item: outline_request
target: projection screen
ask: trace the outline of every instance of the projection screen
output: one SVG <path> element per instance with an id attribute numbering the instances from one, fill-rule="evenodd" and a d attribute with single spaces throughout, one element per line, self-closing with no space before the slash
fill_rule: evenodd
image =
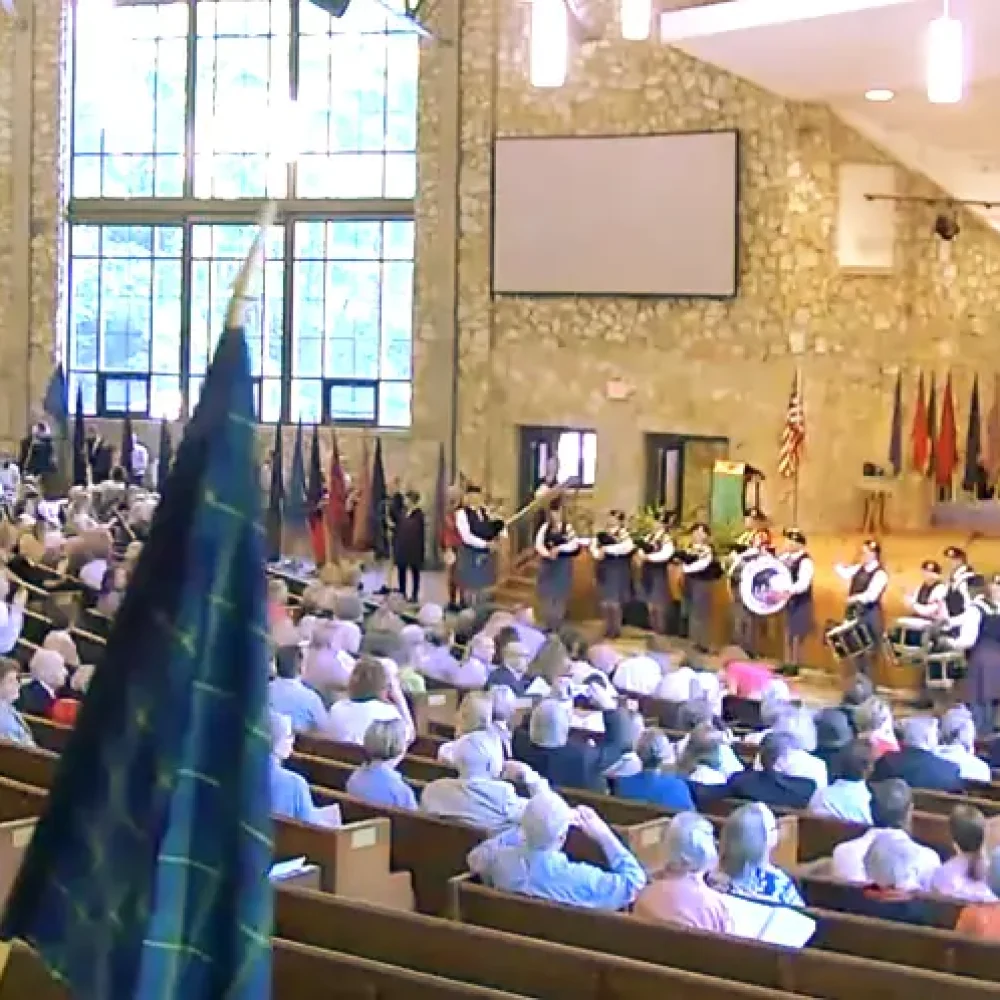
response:
<path id="1" fill-rule="evenodd" d="M 494 149 L 492 286 L 495 294 L 550 295 L 614 295 L 725 298 L 737 295 L 739 224 L 739 139 L 737 131 L 613 137 L 533 137 L 496 139 Z"/>

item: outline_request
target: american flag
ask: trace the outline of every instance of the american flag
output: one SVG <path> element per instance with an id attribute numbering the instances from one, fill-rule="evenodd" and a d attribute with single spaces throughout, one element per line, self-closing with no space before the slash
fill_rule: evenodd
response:
<path id="1" fill-rule="evenodd" d="M 794 376 L 781 438 L 778 462 L 778 468 L 781 478 L 794 479 L 798 472 L 805 439 L 805 417 L 801 391 L 800 376 L 797 371 Z"/>

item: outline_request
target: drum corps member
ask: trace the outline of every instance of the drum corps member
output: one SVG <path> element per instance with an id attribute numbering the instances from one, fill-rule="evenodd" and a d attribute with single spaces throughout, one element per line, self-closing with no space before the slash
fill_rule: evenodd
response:
<path id="1" fill-rule="evenodd" d="M 717 558 L 711 539 L 709 526 L 703 522 L 697 522 L 692 529 L 690 546 L 681 556 L 685 578 L 689 636 L 696 648 L 704 652 L 708 650 L 711 638 L 711 620 L 713 584 L 722 577 L 722 568 Z"/>
<path id="2" fill-rule="evenodd" d="M 977 574 L 968 564 L 966 552 L 961 548 L 952 546 L 945 549 L 944 556 L 949 572 L 945 599 L 948 615 L 955 618 L 964 611 L 970 602 L 969 581 Z"/>
<path id="3" fill-rule="evenodd" d="M 557 500 L 548 511 L 546 521 L 538 530 L 535 540 L 535 549 L 540 558 L 536 584 L 544 628 L 556 630 L 562 626 L 573 583 L 572 559 L 580 553 L 581 543 L 571 525 L 566 522 L 561 504 Z"/>
<path id="4" fill-rule="evenodd" d="M 743 571 L 749 562 L 772 549 L 772 537 L 767 525 L 767 520 L 759 509 L 753 508 L 745 516 L 745 529 L 738 538 L 734 550 L 735 554 L 729 572 L 729 577 L 733 611 L 733 641 L 752 657 L 757 657 L 762 636 L 763 624 L 761 618 L 746 607 L 741 594 L 741 583 Z"/>
<path id="5" fill-rule="evenodd" d="M 673 513 L 665 510 L 660 517 L 660 522 L 656 530 L 638 546 L 638 557 L 643 596 L 646 603 L 650 629 L 659 634 L 666 634 L 674 603 L 671 593 L 669 575 L 669 564 L 675 555 L 675 547 L 670 532 L 673 525 Z"/>
<path id="6" fill-rule="evenodd" d="M 905 602 L 914 616 L 932 621 L 948 617 L 946 606 L 947 585 L 942 578 L 941 566 L 935 560 L 926 560 L 921 564 L 922 582 L 917 590 L 905 598 Z"/>
<path id="7" fill-rule="evenodd" d="M 857 657 L 856 664 L 859 671 L 871 676 L 884 633 L 884 621 L 882 607 L 882 600 L 888 584 L 888 575 L 880 561 L 880 545 L 874 539 L 868 539 L 862 544 L 859 562 L 851 566 L 837 565 L 836 571 L 841 578 L 849 581 L 849 593 L 847 601 L 847 616 L 856 618 L 863 622 L 871 632 L 874 643 L 873 648 Z"/>
<path id="8" fill-rule="evenodd" d="M 623 622 L 623 607 L 630 597 L 631 589 L 631 557 L 635 547 L 626 526 L 626 516 L 621 510 L 611 510 L 605 530 L 598 533 L 591 543 L 591 553 L 595 561 L 599 601 L 604 619 L 606 636 L 611 639 L 620 636 Z"/>
<path id="9" fill-rule="evenodd" d="M 781 555 L 781 560 L 787 567 L 792 580 L 792 586 L 785 609 L 786 620 L 785 639 L 785 654 L 787 662 L 793 664 L 800 663 L 803 642 L 811 633 L 815 625 L 813 590 L 813 582 L 815 570 L 814 562 L 806 550 L 806 536 L 800 531 L 792 527 L 784 532 L 786 543 L 785 551 Z"/>
<path id="10" fill-rule="evenodd" d="M 974 576 L 965 580 L 970 602 L 961 614 L 949 619 L 950 646 L 967 651 L 968 670 L 966 681 L 966 699 L 970 705 L 980 736 L 992 735 L 996 728 L 997 705 L 1000 700 L 1000 605 L 1000 577 L 994 576 L 988 586 L 982 577 Z"/>

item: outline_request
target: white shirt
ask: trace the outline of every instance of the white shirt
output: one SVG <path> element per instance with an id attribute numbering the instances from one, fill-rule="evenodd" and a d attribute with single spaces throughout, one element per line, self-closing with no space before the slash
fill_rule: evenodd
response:
<path id="1" fill-rule="evenodd" d="M 688 782 L 710 786 L 727 785 L 728 779 L 722 771 L 711 768 L 706 765 L 698 765 L 687 777 Z"/>
<path id="2" fill-rule="evenodd" d="M 871 825 L 873 821 L 871 813 L 871 793 L 866 782 L 838 779 L 825 788 L 817 789 L 810 801 L 808 808 L 811 813 L 831 817 L 845 821 Z"/>
<path id="3" fill-rule="evenodd" d="M 80 569 L 79 574 L 80 580 L 90 589 L 96 591 L 100 591 L 103 583 L 104 577 L 107 571 L 108 565 L 104 559 L 94 559 L 89 561 Z"/>
<path id="4" fill-rule="evenodd" d="M 930 619 L 938 617 L 942 612 L 946 613 L 944 603 L 948 588 L 944 581 L 932 586 L 932 588 L 925 603 L 918 602 L 918 590 L 907 597 L 906 602 L 909 607 L 916 616 Z"/>
<path id="5" fill-rule="evenodd" d="M 660 683 L 662 676 L 660 665 L 649 656 L 639 655 L 628 657 L 621 661 L 616 668 L 612 676 L 612 684 L 620 691 L 644 695 L 650 695 L 655 691 Z"/>
<path id="6" fill-rule="evenodd" d="M 133 447 L 131 461 L 133 474 L 137 477 L 141 477 L 145 475 L 148 465 L 148 449 L 140 442 L 134 442 Z"/>
<path id="7" fill-rule="evenodd" d="M 550 550 L 545 544 L 546 535 L 548 528 L 547 524 L 543 524 L 539 529 L 536 535 L 535 542 L 535 550 L 538 555 L 544 558 L 550 554 L 550 551 L 555 554 L 571 554 L 576 552 L 580 548 L 581 544 L 580 540 L 575 537 Z"/>
<path id="8" fill-rule="evenodd" d="M 6 603 L 0 602 L 0 655 L 6 655 L 13 650 L 20 635 L 24 619 L 23 609 L 12 603 Z"/>
<path id="9" fill-rule="evenodd" d="M 720 773 L 723 777 L 723 784 L 734 774 L 741 772 L 745 769 L 743 763 L 730 745 L 724 743 L 720 748 L 720 766 L 718 770 L 712 769 L 713 773 Z M 682 755 L 688 744 L 689 736 L 684 736 L 676 745 L 676 751 L 678 758 Z M 716 783 L 693 778 L 690 780 L 698 780 L 706 784 Z M 695 770 L 699 770 L 705 765 L 701 765 Z"/>
<path id="10" fill-rule="evenodd" d="M 402 718 L 395 706 L 377 699 L 358 701 L 346 699 L 333 704 L 329 711 L 329 725 L 328 736 L 335 741 L 362 745 L 368 726 L 374 721 L 390 721 Z"/>
<path id="11" fill-rule="evenodd" d="M 837 880 L 858 884 L 866 884 L 870 881 L 865 870 L 864 859 L 871 842 L 878 833 L 887 832 L 902 841 L 909 841 L 917 850 L 917 871 L 921 889 L 929 890 L 933 876 L 942 863 L 934 850 L 915 843 L 905 831 L 896 829 L 886 831 L 874 827 L 860 837 L 837 845 L 833 851 L 830 875 Z"/>
<path id="12" fill-rule="evenodd" d="M 591 553 L 594 558 L 599 559 L 605 557 L 622 557 L 630 554 L 634 549 L 634 543 L 630 536 L 626 536 L 622 541 L 601 547 L 596 538 L 591 543 Z"/>
<path id="13" fill-rule="evenodd" d="M 644 561 L 653 564 L 660 564 L 668 562 L 673 556 L 675 551 L 675 546 L 671 538 L 667 537 L 664 540 L 660 548 L 653 552 L 644 554 Z"/>
<path id="14" fill-rule="evenodd" d="M 20 483 L 20 472 L 17 464 L 10 461 L 6 467 L 0 466 L 0 490 L 5 494 L 16 494 Z"/>
<path id="15" fill-rule="evenodd" d="M 467 512 L 464 507 L 459 507 L 455 513 L 455 524 L 456 530 L 463 544 L 471 548 L 488 549 L 491 543 L 474 534 L 471 530 Z"/>
<path id="16" fill-rule="evenodd" d="M 991 770 L 990 765 L 963 746 L 956 744 L 939 744 L 934 752 L 938 756 L 959 766 L 961 779 L 986 782 L 991 782 Z"/>
<path id="17" fill-rule="evenodd" d="M 955 649 L 964 650 L 971 649 L 979 639 L 979 634 L 983 616 L 989 609 L 977 598 L 970 603 L 964 611 L 948 620 L 949 627 L 958 628 L 958 634 L 948 639 L 950 645 Z"/>
<path id="18" fill-rule="evenodd" d="M 877 560 L 871 560 L 861 565 L 855 565 L 849 566 L 839 565 L 835 567 L 837 574 L 843 579 L 849 581 L 862 569 L 872 573 L 872 576 L 866 589 L 860 593 L 849 596 L 848 603 L 853 604 L 872 605 L 877 603 L 881 598 L 888 584 L 888 575 Z"/>
<path id="19" fill-rule="evenodd" d="M 675 702 L 684 702 L 689 699 L 691 691 L 691 684 L 696 672 L 690 667 L 681 667 L 664 673 L 655 694 L 660 699 Z"/>
<path id="20" fill-rule="evenodd" d="M 420 804 L 422 810 L 432 815 L 458 821 L 496 833 L 517 826 L 529 800 L 519 797 L 510 783 L 499 779 L 485 778 L 466 779 L 449 777 L 432 781 L 424 788 Z"/>
<path id="21" fill-rule="evenodd" d="M 786 775 L 808 779 L 814 782 L 817 789 L 825 789 L 828 784 L 828 774 L 826 765 L 823 760 L 804 750 L 797 748 L 788 751 L 785 764 L 782 769 Z"/>

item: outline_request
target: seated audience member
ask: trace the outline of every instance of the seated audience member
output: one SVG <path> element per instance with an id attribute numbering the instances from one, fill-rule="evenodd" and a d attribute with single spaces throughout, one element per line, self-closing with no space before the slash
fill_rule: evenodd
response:
<path id="1" fill-rule="evenodd" d="M 451 679 L 452 686 L 464 690 L 480 690 L 486 687 L 487 680 L 492 670 L 492 662 L 495 649 L 492 637 L 480 634 L 473 638 L 468 648 L 468 654 L 453 673 Z"/>
<path id="2" fill-rule="evenodd" d="M 28 746 L 36 746 L 33 736 L 25 721 L 15 706 L 20 694 L 19 665 L 15 660 L 3 658 L 0 662 L 0 740 Z"/>
<path id="3" fill-rule="evenodd" d="M 328 714 L 318 693 L 303 682 L 300 675 L 302 664 L 302 651 L 298 645 L 279 647 L 274 654 L 276 677 L 269 682 L 269 706 L 273 710 L 292 719 L 293 730 L 297 733 L 319 732 L 326 728 Z"/>
<path id="4" fill-rule="evenodd" d="M 417 667 L 425 678 L 444 684 L 451 684 L 451 679 L 459 668 L 459 662 L 452 652 L 452 635 L 443 623 L 425 630 L 426 647 L 421 651 Z"/>
<path id="5" fill-rule="evenodd" d="M 78 667 L 72 674 L 60 697 L 52 704 L 51 717 L 53 722 L 70 727 L 75 724 L 82 699 L 85 695 L 91 681 L 95 669 L 93 665 L 84 664 Z"/>
<path id="6" fill-rule="evenodd" d="M 932 921 L 927 903 L 916 895 L 921 890 L 920 859 L 916 844 L 898 840 L 891 831 L 879 831 L 875 835 L 865 854 L 864 863 L 868 884 L 850 901 L 850 912 L 876 918 L 918 925 L 929 925 Z"/>
<path id="7" fill-rule="evenodd" d="M 950 813 L 949 826 L 955 854 L 938 868 L 931 879 L 930 888 L 934 893 L 969 902 L 995 902 L 996 898 L 988 882 L 988 860 L 986 856 L 986 822 L 983 813 L 977 808 L 967 805 L 958 805 Z"/>
<path id="8" fill-rule="evenodd" d="M 371 722 L 400 719 L 404 722 L 407 733 L 407 744 L 411 741 L 415 732 L 407 703 L 395 675 L 378 659 L 364 656 L 357 661 L 349 682 L 348 691 L 349 697 L 333 704 L 329 710 L 327 732 L 331 739 L 341 742 L 363 745 L 364 736 Z"/>
<path id="9" fill-rule="evenodd" d="M 529 606 L 522 606 L 515 611 L 512 625 L 516 629 L 518 641 L 526 648 L 529 657 L 533 657 L 541 648 L 546 639 L 545 633 L 538 628 L 534 618 L 533 609 Z"/>
<path id="10" fill-rule="evenodd" d="M 571 665 L 568 653 L 561 639 L 556 635 L 549 635 L 539 647 L 530 660 L 527 668 L 528 684 L 527 693 L 544 697 L 550 694 L 557 681 L 570 675 Z"/>
<path id="11" fill-rule="evenodd" d="M 53 650 L 61 654 L 65 663 L 71 669 L 78 667 L 80 663 L 79 652 L 71 633 L 72 621 L 66 609 L 58 603 L 50 603 L 46 609 L 47 615 L 52 625 L 42 644 L 42 648 Z"/>
<path id="12" fill-rule="evenodd" d="M 762 728 L 746 735 L 746 742 L 759 744 L 765 735 L 773 729 L 785 714 L 794 710 L 791 692 L 787 683 L 781 677 L 775 677 L 770 680 L 761 692 L 760 707 L 760 722 Z"/>
<path id="13" fill-rule="evenodd" d="M 680 724 L 679 716 L 680 706 L 689 700 L 691 693 L 691 686 L 694 676 L 694 670 L 682 659 L 668 669 L 664 669 L 661 680 L 655 693 L 656 697 L 662 701 L 668 702 L 673 708 L 674 718 L 666 718 L 661 716 L 663 723 L 671 728 L 679 728 Z"/>
<path id="14" fill-rule="evenodd" d="M 279 578 L 271 577 L 268 581 L 268 613 L 269 625 L 272 629 L 277 623 L 292 622 L 288 609 L 289 593 L 287 584 Z"/>
<path id="15" fill-rule="evenodd" d="M 50 717 L 52 708 L 66 682 L 68 674 L 62 655 L 52 650 L 38 649 L 33 653 L 29 666 L 31 680 L 21 687 L 16 707 L 24 714 L 42 717 Z"/>
<path id="16" fill-rule="evenodd" d="M 512 749 L 513 733 L 512 726 L 518 707 L 518 698 L 512 689 L 504 685 L 498 685 L 491 688 L 488 692 L 492 703 L 492 730 L 501 742 L 503 755 L 505 759 L 512 756 Z"/>
<path id="17" fill-rule="evenodd" d="M 85 559 L 78 573 L 78 577 L 85 586 L 95 593 L 101 591 L 104 579 L 109 567 L 112 551 L 112 539 L 110 533 L 104 530 L 89 531 L 83 536 L 84 542 L 84 555 Z"/>
<path id="18" fill-rule="evenodd" d="M 24 619 L 24 609 L 27 602 L 27 590 L 19 587 L 11 598 L 11 582 L 7 574 L 3 572 L 0 576 L 0 655 L 7 655 L 13 650 L 22 631 Z"/>
<path id="19" fill-rule="evenodd" d="M 602 744 L 600 748 L 589 742 L 570 740 L 571 704 L 551 698 L 544 698 L 531 713 L 526 740 L 524 729 L 517 730 L 514 735 L 514 755 L 556 787 L 574 788 L 602 792 L 606 791 L 606 784 L 603 774 L 604 770 L 617 759 L 616 748 Z M 611 714 L 609 710 L 604 713 L 605 719 Z"/>
<path id="20" fill-rule="evenodd" d="M 570 669 L 570 676 L 575 683 L 582 683 L 596 672 L 608 678 L 612 677 L 618 665 L 623 658 L 621 653 L 608 643 L 597 643 L 589 647 L 584 662 L 577 662 L 575 656 Z"/>
<path id="21" fill-rule="evenodd" d="M 782 870 L 771 864 L 770 855 L 777 843 L 778 829 L 774 814 L 768 806 L 758 801 L 736 809 L 725 821 L 721 835 L 719 865 L 720 879 L 716 884 L 719 889 L 729 894 L 751 900 L 797 907 L 805 905 L 794 880 Z"/>
<path id="22" fill-rule="evenodd" d="M 511 624 L 500 627 L 492 637 L 494 641 L 494 654 L 492 664 L 495 667 L 502 666 L 504 661 L 504 653 L 508 645 L 517 641 L 517 629 Z"/>
<path id="23" fill-rule="evenodd" d="M 913 810 L 912 791 L 903 779 L 889 779 L 872 786 L 872 818 L 875 825 L 859 837 L 839 844 L 833 849 L 830 870 L 831 876 L 839 881 L 865 884 L 868 880 L 865 868 L 865 854 L 878 833 L 887 832 L 901 844 L 913 845 L 920 885 L 927 888 L 941 863 L 935 851 L 913 841 L 909 834 Z"/>
<path id="24" fill-rule="evenodd" d="M 784 732 L 770 732 L 761 743 L 759 755 L 760 770 L 749 769 L 730 777 L 727 789 L 727 796 L 765 803 L 773 808 L 804 809 L 816 790 L 816 783 L 810 779 L 788 773 L 790 754 L 797 749 L 794 736 Z"/>
<path id="25" fill-rule="evenodd" d="M 607 758 L 615 757 L 604 771 L 604 777 L 612 783 L 618 779 L 638 774 L 643 767 L 636 753 L 638 742 L 645 728 L 644 721 L 640 712 L 622 707 L 618 707 L 604 717 L 604 751 Z"/>
<path id="26" fill-rule="evenodd" d="M 808 779 L 819 789 L 826 787 L 828 780 L 827 768 L 823 760 L 813 754 L 817 746 L 817 730 L 811 711 L 803 706 L 788 710 L 784 713 L 773 728 L 772 732 L 787 734 L 792 742 L 791 748 L 788 752 L 782 766 L 783 773 L 790 776 Z"/>
<path id="27" fill-rule="evenodd" d="M 693 812 L 684 812 L 672 818 L 665 835 L 665 868 L 658 878 L 640 892 L 633 911 L 636 917 L 683 927 L 729 934 L 734 933 L 734 923 L 724 895 L 709 886 L 705 878 L 716 866 L 718 855 L 712 824 L 705 818 Z"/>
<path id="28" fill-rule="evenodd" d="M 751 660 L 743 649 L 736 646 L 724 647 L 719 655 L 721 668 L 728 691 L 737 698 L 760 703 L 769 684 L 774 679 L 771 667 L 764 662 Z"/>
<path id="29" fill-rule="evenodd" d="M 727 733 L 719 720 L 714 717 L 711 705 L 705 699 L 692 699 L 682 705 L 680 713 L 680 728 L 689 734 L 695 729 L 707 725 L 717 730 L 722 738 L 720 744 L 718 769 L 728 778 L 744 769 L 742 762 L 728 741 Z M 689 736 L 685 735 L 678 743 L 676 751 L 683 756 Z"/>
<path id="30" fill-rule="evenodd" d="M 990 765 L 975 754 L 976 727 L 971 711 L 965 706 L 955 706 L 944 713 L 940 721 L 940 742 L 935 751 L 938 756 L 958 766 L 961 779 L 965 781 L 975 781 L 988 782 L 992 779 Z"/>
<path id="31" fill-rule="evenodd" d="M 343 650 L 339 641 L 341 634 L 338 623 L 331 620 L 316 619 L 303 657 L 302 676 L 303 682 L 328 700 L 347 687 L 354 664 L 354 658 Z"/>
<path id="32" fill-rule="evenodd" d="M 825 788 L 817 789 L 809 803 L 809 811 L 817 815 L 828 816 L 845 821 L 872 825 L 871 792 L 867 783 L 874 762 L 872 748 L 867 741 L 855 739 L 839 752 L 837 759 L 839 776 Z M 838 712 L 846 725 L 846 718 Z"/>
<path id="33" fill-rule="evenodd" d="M 870 677 L 858 671 L 853 677 L 844 692 L 839 707 L 850 723 L 854 732 L 858 735 L 858 728 L 855 722 L 855 714 L 858 708 L 872 699 L 875 695 L 874 685 Z"/>
<path id="34" fill-rule="evenodd" d="M 519 697 L 524 695 L 529 683 L 527 675 L 528 657 L 527 648 L 515 639 L 504 644 L 502 651 L 502 663 L 489 674 L 486 685 L 489 689 L 501 685 L 509 688 Z"/>
<path id="35" fill-rule="evenodd" d="M 444 611 L 440 605 L 432 603 L 426 603 L 421 606 L 417 614 L 417 622 L 425 631 L 439 627 L 444 621 Z"/>
<path id="36" fill-rule="evenodd" d="M 270 715 L 271 745 L 272 749 L 270 772 L 271 806 L 272 814 L 316 825 L 340 826 L 339 808 L 335 806 L 317 808 L 313 803 L 309 787 L 305 778 L 285 767 L 284 763 L 292 753 L 294 742 L 294 732 L 289 717 L 271 710 Z"/>
<path id="37" fill-rule="evenodd" d="M 543 792 L 533 797 L 524 809 L 519 829 L 512 830 L 484 842 L 471 851 L 468 857 L 470 871 L 488 885 L 499 890 L 518 893 L 580 907 L 615 911 L 629 906 L 646 883 L 646 873 L 639 862 L 593 810 L 584 806 L 574 810 L 559 796 L 551 792 Z M 606 859 L 607 870 L 588 863 L 573 862 L 564 854 L 563 847 L 571 825 L 577 827 L 600 847 Z"/>
<path id="38" fill-rule="evenodd" d="M 887 753 L 880 757 L 873 771 L 873 782 L 892 778 L 902 778 L 911 788 L 958 792 L 964 791 L 964 787 L 958 765 L 937 755 L 938 735 L 938 723 L 935 718 L 927 716 L 914 716 L 904 719 L 901 725 L 902 733 L 902 746 L 899 751 Z"/>
<path id="39" fill-rule="evenodd" d="M 426 682 L 419 669 L 420 656 L 425 643 L 423 630 L 416 624 L 406 624 L 400 632 L 398 647 L 395 659 L 398 665 L 399 681 L 404 694 L 412 696 L 426 693 Z"/>
<path id="40" fill-rule="evenodd" d="M 814 720 L 817 744 L 813 754 L 824 763 L 829 781 L 832 782 L 841 776 L 841 758 L 847 751 L 854 739 L 854 731 L 846 715 L 839 708 L 824 708 L 817 713 Z"/>
<path id="41" fill-rule="evenodd" d="M 405 624 L 401 614 L 405 607 L 405 602 L 401 595 L 392 593 L 378 606 L 368 619 L 366 632 L 383 632 L 392 634 L 397 636 Z"/>
<path id="42" fill-rule="evenodd" d="M 455 739 L 441 744 L 438 749 L 437 758 L 439 762 L 454 765 L 454 751 L 460 738 L 475 732 L 489 732 L 493 724 L 494 705 L 492 695 L 485 692 L 468 692 L 459 703 L 455 718 Z M 501 734 L 496 734 L 499 741 Z"/>
<path id="43" fill-rule="evenodd" d="M 968 905 L 960 913 L 955 929 L 958 933 L 989 941 L 1000 941 L 1000 902 L 985 902 Z M 1000 848 L 995 848 L 989 856 L 987 871 L 987 883 L 995 898 L 1000 900 Z"/>
<path id="44" fill-rule="evenodd" d="M 691 700 L 696 701 L 704 701 L 708 703 L 711 709 L 713 719 L 721 721 L 722 717 L 724 691 L 719 675 L 704 669 L 700 670 L 696 669 L 691 684 Z"/>
<path id="45" fill-rule="evenodd" d="M 400 718 L 372 722 L 366 731 L 363 743 L 366 763 L 353 772 L 346 785 L 346 793 L 372 804 L 413 810 L 417 808 L 417 801 L 413 790 L 399 774 L 397 769 L 406 752 L 407 744 L 406 726 Z"/>
<path id="46" fill-rule="evenodd" d="M 876 761 L 886 754 L 898 751 L 899 745 L 895 735 L 894 720 L 888 705 L 884 701 L 873 697 L 855 708 L 853 715 L 854 723 L 858 737 L 866 740 L 871 744 Z"/>
<path id="47" fill-rule="evenodd" d="M 613 685 L 620 691 L 640 695 L 651 695 L 656 691 L 662 678 L 662 671 L 659 663 L 649 655 L 641 654 L 626 657 L 618 663 L 611 678 Z"/>
<path id="48" fill-rule="evenodd" d="M 421 809 L 431 815 L 462 822 L 495 834 L 518 827 L 528 800 L 518 796 L 512 784 L 503 778 L 504 774 L 537 792 L 548 788 L 547 783 L 539 779 L 525 765 L 510 760 L 505 766 L 498 742 L 489 732 L 475 732 L 462 737 L 456 742 L 452 757 L 459 776 L 436 779 L 425 786 L 420 803 Z"/>
<path id="49" fill-rule="evenodd" d="M 364 604 L 358 593 L 340 592 L 335 594 L 333 611 L 335 620 L 342 623 L 349 623 L 360 627 L 364 619 Z"/>
<path id="50" fill-rule="evenodd" d="M 722 769 L 721 754 L 724 744 L 724 735 L 708 722 L 697 727 L 687 738 L 678 762 L 677 773 L 686 779 L 697 807 L 703 808 L 713 801 L 725 797 L 729 778 Z"/>
<path id="51" fill-rule="evenodd" d="M 695 804 L 688 784 L 680 777 L 669 770 L 675 763 L 674 749 L 665 733 L 658 729 L 646 729 L 639 738 L 636 751 L 642 770 L 630 776 L 618 778 L 615 784 L 615 794 L 619 797 L 631 800 L 647 802 L 669 809 L 681 811 L 694 810 Z"/>

